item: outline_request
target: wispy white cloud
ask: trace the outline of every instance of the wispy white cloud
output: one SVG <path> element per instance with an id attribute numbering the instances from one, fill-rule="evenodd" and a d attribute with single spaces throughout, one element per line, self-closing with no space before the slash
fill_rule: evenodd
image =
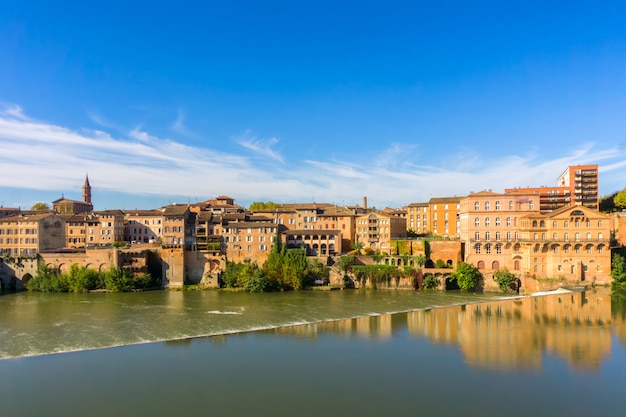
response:
<path id="1" fill-rule="evenodd" d="M 199 136 L 193 132 L 187 127 L 185 123 L 186 119 L 186 115 L 183 109 L 179 108 L 177 111 L 177 117 L 170 127 L 173 132 L 180 134 L 187 137 L 196 138 Z"/>
<path id="2" fill-rule="evenodd" d="M 251 132 L 247 131 L 244 135 L 236 141 L 243 147 L 254 152 L 280 162 L 284 162 L 283 157 L 277 152 L 273 148 L 279 141 L 277 138 L 273 137 L 269 139 L 265 140 L 260 139 L 256 136 L 252 136 Z"/>
<path id="3" fill-rule="evenodd" d="M 142 207 L 136 200 L 146 196 L 162 196 L 164 202 L 194 196 L 203 199 L 226 193 L 239 201 L 272 200 L 282 202 L 333 202 L 337 204 L 359 204 L 364 196 L 376 207 L 399 207 L 413 202 L 426 201 L 431 197 L 460 196 L 485 189 L 501 192 L 504 188 L 552 185 L 568 165 L 599 163 L 601 172 L 601 186 L 609 193 L 625 187 L 626 169 L 623 149 L 619 147 L 601 147 L 592 143 L 583 144 L 555 158 L 542 157 L 541 149 L 534 149 L 526 155 L 506 155 L 494 160 L 485 161 L 478 150 L 468 148 L 441 160 L 427 155 L 416 159 L 416 147 L 396 144 L 372 151 L 371 155 L 384 155 L 365 159 L 348 155 L 341 160 L 284 158 L 274 149 L 279 139 L 261 140 L 247 133 L 237 143 L 264 159 L 226 152 L 220 149 L 191 146 L 172 139 L 158 137 L 139 125 L 119 138 L 106 131 L 76 130 L 31 119 L 18 106 L 5 106 L 0 112 L 0 145 L 3 174 L 0 178 L 0 190 L 12 188 L 40 191 L 79 192 L 84 173 L 88 172 L 95 192 L 94 198 L 97 207 L 116 207 L 113 202 L 98 202 L 98 190 L 119 193 L 127 197 L 118 207 Z M 13 202 L 13 196 L 4 195 L 0 200 Z M 420 153 L 429 154 L 420 144 Z"/>

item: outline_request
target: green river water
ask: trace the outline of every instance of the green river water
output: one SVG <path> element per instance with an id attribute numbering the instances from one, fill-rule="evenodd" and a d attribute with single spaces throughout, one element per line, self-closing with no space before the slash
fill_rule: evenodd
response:
<path id="1" fill-rule="evenodd" d="M 171 415 L 286 416 L 352 415 L 357 416 L 402 415 L 539 416 L 626 415 L 626 315 L 620 298 L 616 303 L 608 291 L 564 292 L 538 297 L 507 298 L 500 295 L 451 292 L 377 291 L 353 290 L 256 294 L 213 291 L 163 291 L 115 294 L 56 294 L 22 293 L 0 295 L 0 416 L 167 416 Z"/>

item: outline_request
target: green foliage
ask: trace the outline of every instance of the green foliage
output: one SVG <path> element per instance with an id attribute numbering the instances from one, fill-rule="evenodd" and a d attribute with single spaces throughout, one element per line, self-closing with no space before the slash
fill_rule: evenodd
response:
<path id="1" fill-rule="evenodd" d="M 377 284 L 382 283 L 389 284 L 392 278 L 399 279 L 404 275 L 402 271 L 391 265 L 361 265 L 357 266 L 353 266 L 353 270 L 356 280 L 364 284 L 369 281 L 371 285 L 375 287 Z"/>
<path id="2" fill-rule="evenodd" d="M 360 254 L 361 250 L 364 248 L 364 244 L 365 243 L 356 241 L 351 244 L 351 248 L 355 251 L 357 255 Z"/>
<path id="3" fill-rule="evenodd" d="M 155 285 L 155 281 L 150 274 L 143 274 L 135 276 L 131 272 L 111 266 L 107 271 L 101 272 L 74 264 L 70 268 L 68 272 L 62 273 L 55 269 L 50 268 L 46 266 L 41 262 L 34 277 L 29 280 L 26 285 L 27 289 L 32 291 L 53 292 L 80 292 L 98 289 L 105 289 L 112 292 L 118 292 L 149 288 Z"/>
<path id="4" fill-rule="evenodd" d="M 619 191 L 616 195 L 613 200 L 615 207 L 619 209 L 626 209 L 626 188 L 622 189 L 624 190 Z"/>
<path id="5" fill-rule="evenodd" d="M 374 254 L 374 250 L 370 247 L 367 247 L 363 250 L 363 254 L 367 256 L 370 256 Z"/>
<path id="6" fill-rule="evenodd" d="M 457 269 L 450 276 L 450 278 L 456 280 L 457 283 L 460 289 L 469 291 L 476 288 L 482 276 L 478 269 L 474 266 L 465 262 L 461 262 L 457 265 Z"/>
<path id="7" fill-rule="evenodd" d="M 266 202 L 262 202 L 258 201 L 260 202 L 254 202 L 249 206 L 249 210 L 252 211 L 265 210 L 269 210 L 279 208 L 281 207 L 281 204 L 270 201 Z"/>
<path id="8" fill-rule="evenodd" d="M 440 283 L 438 278 L 435 276 L 431 274 L 427 274 L 424 276 L 423 283 L 423 288 L 426 289 L 437 289 Z"/>
<path id="9" fill-rule="evenodd" d="M 250 277 L 246 281 L 243 287 L 245 291 L 254 292 L 262 292 L 267 291 L 270 287 L 270 283 L 265 273 L 262 269 L 257 268 L 252 272 Z"/>
<path id="10" fill-rule="evenodd" d="M 384 257 L 379 251 L 377 251 L 371 255 L 372 259 L 378 264 Z"/>
<path id="11" fill-rule="evenodd" d="M 431 254 L 431 250 L 430 241 L 426 240 L 423 241 L 424 246 L 424 250 L 426 259 L 429 259 Z"/>
<path id="12" fill-rule="evenodd" d="M 221 280 L 223 286 L 229 288 L 242 288 L 247 291 L 258 292 L 276 290 L 299 290 L 313 285 L 315 280 L 328 281 L 328 267 L 317 260 L 311 261 L 307 258 L 304 248 L 292 249 L 286 249 L 278 240 L 271 250 L 265 265 L 261 268 L 247 260 L 242 263 L 227 262 Z"/>
<path id="13" fill-rule="evenodd" d="M 614 199 L 617 195 L 617 192 L 613 193 L 613 194 L 601 197 L 599 200 L 599 211 L 604 213 L 608 213 L 616 211 L 615 210 L 615 206 Z"/>
<path id="14" fill-rule="evenodd" d="M 444 261 L 441 259 L 437 259 L 435 263 L 435 268 L 447 268 L 448 266 L 445 261 Z"/>
<path id="15" fill-rule="evenodd" d="M 411 228 L 410 228 L 408 229 L 407 230 L 407 237 L 412 238 L 418 237 L 418 233 Z"/>
<path id="16" fill-rule="evenodd" d="M 36 202 L 31 208 L 31 210 L 37 211 L 41 211 L 50 210 L 49 204 L 41 202 Z"/>
<path id="17" fill-rule="evenodd" d="M 513 290 L 514 286 L 517 281 L 517 277 L 505 267 L 500 269 L 499 269 L 494 272 L 494 279 L 500 288 L 503 292 L 507 292 Z"/>
<path id="18" fill-rule="evenodd" d="M 611 268 L 611 275 L 613 279 L 612 285 L 614 288 L 619 287 L 623 287 L 626 282 L 626 258 L 619 253 L 614 253 Z"/>
<path id="19" fill-rule="evenodd" d="M 353 255 L 347 255 L 345 256 L 341 256 L 339 259 L 339 266 L 341 270 L 345 273 L 347 273 L 351 271 L 355 261 L 355 256 Z"/>
<path id="20" fill-rule="evenodd" d="M 426 258 L 423 254 L 419 254 L 414 258 L 419 268 L 421 268 L 424 266 L 426 259 Z"/>

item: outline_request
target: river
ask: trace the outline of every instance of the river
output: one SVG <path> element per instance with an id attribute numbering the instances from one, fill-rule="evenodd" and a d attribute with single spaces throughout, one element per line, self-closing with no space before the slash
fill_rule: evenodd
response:
<path id="1" fill-rule="evenodd" d="M 484 416 L 623 415 L 626 404 L 623 393 L 626 364 L 626 320 L 622 302 L 612 302 L 609 291 L 565 292 L 539 297 L 510 298 L 495 294 L 471 294 L 456 292 L 434 292 L 353 290 L 349 291 L 312 291 L 258 294 L 216 291 L 162 291 L 114 294 L 59 294 L 21 293 L 0 295 L 0 411 L 6 416 L 221 415 L 317 416 L 322 415 L 477 415 Z"/>

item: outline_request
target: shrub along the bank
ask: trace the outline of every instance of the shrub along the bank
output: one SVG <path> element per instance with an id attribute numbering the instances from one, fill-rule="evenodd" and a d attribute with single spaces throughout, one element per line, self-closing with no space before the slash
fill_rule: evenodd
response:
<path id="1" fill-rule="evenodd" d="M 328 282 L 328 267 L 316 260 L 308 260 L 304 249 L 286 249 L 282 244 L 278 243 L 273 246 L 265 264 L 261 267 L 249 260 L 245 260 L 241 263 L 227 262 L 221 280 L 221 286 L 228 288 L 241 288 L 247 291 L 256 292 L 293 290 L 299 290 L 311 286 L 316 282 Z"/>
<path id="2" fill-rule="evenodd" d="M 376 286 L 378 284 L 389 284 L 392 279 L 398 280 L 405 275 L 404 271 L 390 265 L 361 265 L 357 266 L 353 266 L 352 270 L 357 281 L 363 284 L 366 284 L 368 280 L 372 286 Z"/>
<path id="3" fill-rule="evenodd" d="M 26 288 L 31 291 L 52 292 L 82 292 L 91 290 L 102 289 L 113 292 L 118 292 L 129 291 L 135 289 L 144 289 L 160 285 L 160 280 L 154 279 L 148 274 L 134 275 L 128 271 L 111 266 L 107 271 L 98 271 L 80 266 L 76 264 L 72 265 L 68 272 L 62 273 L 55 269 L 49 268 L 42 263 L 39 265 L 35 276 L 26 283 Z"/>

